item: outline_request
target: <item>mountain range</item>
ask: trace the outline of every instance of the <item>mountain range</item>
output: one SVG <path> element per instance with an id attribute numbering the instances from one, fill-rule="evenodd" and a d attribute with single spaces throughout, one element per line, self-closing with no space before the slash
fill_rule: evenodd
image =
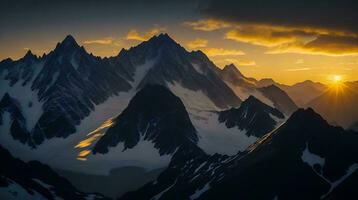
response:
<path id="1" fill-rule="evenodd" d="M 258 80 L 244 76 L 233 63 L 220 69 L 201 51 L 188 51 L 166 34 L 160 34 L 134 47 L 121 50 L 117 56 L 106 58 L 97 57 L 87 52 L 70 34 L 50 52 L 39 57 L 28 51 L 24 57 L 18 60 L 6 59 L 0 62 L 0 151 L 5 156 L 0 159 L 7 163 L 0 173 L 4 180 L 0 187 L 0 195 L 11 193 L 16 186 L 16 192 L 22 191 L 27 199 L 36 199 L 38 194 L 46 198 L 82 199 L 92 195 L 97 198 L 115 194 L 103 189 L 104 182 L 90 183 L 83 181 L 73 181 L 75 187 L 65 178 L 72 180 L 73 176 L 60 177 L 55 171 L 62 172 L 81 173 L 83 180 L 89 180 L 90 176 L 107 176 L 112 171 L 132 167 L 143 169 L 143 176 L 154 170 L 158 175 L 151 180 L 142 179 L 134 183 L 119 182 L 125 187 L 116 189 L 115 185 L 107 186 L 125 194 L 121 199 L 216 199 L 225 194 L 244 199 L 317 199 L 341 199 L 345 193 L 348 197 L 356 197 L 354 191 L 350 189 L 357 183 L 357 133 L 330 125 L 335 123 L 353 127 L 358 120 L 349 107 L 356 102 L 351 95 L 333 106 L 340 115 L 328 113 L 324 109 L 332 105 L 328 86 L 308 81 L 291 86 L 280 84 L 270 79 Z M 81 192 L 75 188 L 88 188 L 90 184 L 97 184 L 96 191 L 104 195 Z M 16 176 L 11 170 L 22 170 L 24 175 Z M 32 179 L 37 179 L 51 186 L 45 187 Z M 46 168 L 47 173 L 43 176 L 41 168 Z M 119 174 L 115 176 L 135 176 L 128 174 Z M 352 83 L 348 86 L 352 89 L 356 85 Z M 301 109 L 307 105 L 314 108 Z M 56 187 L 66 189 L 65 193 Z M 339 107 L 344 102 L 347 107 Z M 136 191 L 129 192 L 130 187 Z"/>
<path id="2" fill-rule="evenodd" d="M 192 154 L 185 158 L 186 162 L 182 162 L 183 157 L 174 157 L 169 166 L 156 180 L 149 183 L 137 190 L 126 194 L 120 199 L 217 199 L 223 197 L 233 197 L 243 199 L 353 199 L 357 198 L 357 193 L 352 187 L 358 183 L 358 170 L 357 149 L 358 136 L 356 132 L 345 131 L 341 128 L 331 126 L 321 117 L 311 109 L 299 109 L 282 125 L 274 131 L 263 137 L 244 151 L 232 156 L 222 156 L 217 154 L 212 156 L 202 155 L 198 152 Z"/>

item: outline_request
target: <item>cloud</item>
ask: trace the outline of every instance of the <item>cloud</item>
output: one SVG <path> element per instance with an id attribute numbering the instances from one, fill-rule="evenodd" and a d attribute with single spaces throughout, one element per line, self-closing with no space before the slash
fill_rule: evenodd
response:
<path id="1" fill-rule="evenodd" d="M 256 65 L 256 62 L 251 60 L 235 59 L 225 59 L 226 62 L 233 63 L 234 65 L 241 66 L 252 66 Z"/>
<path id="2" fill-rule="evenodd" d="M 158 28 L 153 28 L 149 30 L 145 31 L 142 33 L 141 33 L 134 29 L 131 30 L 127 33 L 126 38 L 128 40 L 145 41 L 149 39 L 155 35 L 156 35 L 166 30 L 165 28 L 160 27 Z"/>
<path id="3" fill-rule="evenodd" d="M 207 55 L 210 56 L 232 56 L 245 55 L 245 53 L 243 51 L 234 49 L 215 48 L 205 48 L 201 50 Z"/>
<path id="4" fill-rule="evenodd" d="M 208 42 L 209 41 L 204 39 L 198 38 L 192 41 L 189 41 L 187 44 L 188 48 L 193 49 L 202 48 L 207 46 Z"/>
<path id="5" fill-rule="evenodd" d="M 307 43 L 301 42 L 290 43 L 283 45 L 278 46 L 267 51 L 266 54 L 276 54 L 288 53 L 311 54 L 319 55 L 336 56 L 358 56 L 358 37 L 340 36 L 336 36 L 322 35 Z"/>
<path id="6" fill-rule="evenodd" d="M 106 45 L 113 44 L 114 42 L 114 38 L 110 37 L 105 38 L 92 40 L 88 40 L 82 42 L 85 44 L 97 44 Z"/>
<path id="7" fill-rule="evenodd" d="M 251 0 L 229 0 L 224 3 L 218 0 L 213 0 L 209 1 L 202 1 L 199 9 L 209 20 L 204 19 L 186 24 L 196 30 L 210 31 L 221 29 L 227 30 L 224 38 L 240 42 L 267 47 L 267 54 L 293 53 L 317 55 L 340 56 L 358 55 L 358 28 L 357 24 L 358 18 L 357 12 L 358 8 L 358 1 L 352 0 L 318 0 L 314 1 L 308 0 L 291 0 L 281 1 L 269 0 L 265 1 Z"/>
<path id="8" fill-rule="evenodd" d="M 285 71 L 292 72 L 303 71 L 307 71 L 312 69 L 307 67 L 306 67 L 304 68 L 297 68 L 285 69 Z"/>
<path id="9" fill-rule="evenodd" d="M 293 42 L 297 39 L 295 37 L 291 35 L 273 36 L 272 32 L 261 31 L 259 30 L 256 32 L 245 29 L 241 30 L 232 30 L 228 32 L 225 34 L 225 38 L 228 39 L 234 40 L 240 42 L 248 43 L 256 45 L 269 47 L 278 45 L 291 42 Z"/>
<path id="10" fill-rule="evenodd" d="M 326 30 L 317 28 L 299 27 L 291 27 L 257 24 L 234 24 L 225 34 L 225 39 L 227 39 L 259 46 L 268 47 L 266 54 L 275 54 L 292 53 L 316 55 L 341 56 L 358 55 L 358 35 L 331 30 Z"/>
<path id="11" fill-rule="evenodd" d="M 358 1 L 354 0 L 284 0 L 286 1 L 268 0 L 263 1 L 255 0 L 228 0 L 223 3 L 222 0 L 212 0 L 210 1 L 202 1 L 199 7 L 200 11 L 205 14 L 208 18 L 224 21 L 228 23 L 244 23 L 265 24 L 300 27 L 310 27 L 321 28 L 331 30 L 337 30 L 358 33 L 358 28 L 357 24 L 358 18 L 357 12 L 358 8 Z"/>
<path id="12" fill-rule="evenodd" d="M 208 19 L 202 19 L 204 20 L 192 21 L 184 22 L 183 25 L 189 27 L 190 27 L 195 30 L 206 31 L 212 31 L 225 28 L 228 28 L 232 26 L 231 24 L 223 21 Z"/>

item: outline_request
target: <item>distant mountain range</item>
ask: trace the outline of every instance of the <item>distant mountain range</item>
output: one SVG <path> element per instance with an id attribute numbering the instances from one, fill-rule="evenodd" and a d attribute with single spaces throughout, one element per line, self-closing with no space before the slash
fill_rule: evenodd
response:
<path id="1" fill-rule="evenodd" d="M 309 102 L 306 106 L 314 108 L 318 112 L 326 119 L 331 123 L 341 126 L 345 128 L 354 128 L 358 118 L 358 109 L 356 105 L 358 101 L 358 82 L 345 82 L 340 85 L 331 87 L 326 90 L 323 94 Z"/>
<path id="2" fill-rule="evenodd" d="M 288 116 L 294 112 L 298 108 L 288 95 L 281 89 L 275 85 L 275 81 L 270 84 L 263 86 L 260 81 L 254 80 L 256 79 L 245 77 L 233 64 L 225 66 L 222 70 L 218 70 L 221 77 L 226 83 L 235 93 L 238 96 L 242 99 L 246 99 L 251 95 L 256 97 L 266 104 L 271 105 L 269 106 L 275 107 Z"/>
<path id="3" fill-rule="evenodd" d="M 262 87 L 266 87 L 272 85 L 274 85 L 286 92 L 299 107 L 304 107 L 312 100 L 323 94 L 327 88 L 327 86 L 323 84 L 318 82 L 314 82 L 309 80 L 291 85 L 287 85 L 275 82 L 273 79 L 260 79 L 256 84 L 257 86 Z"/>

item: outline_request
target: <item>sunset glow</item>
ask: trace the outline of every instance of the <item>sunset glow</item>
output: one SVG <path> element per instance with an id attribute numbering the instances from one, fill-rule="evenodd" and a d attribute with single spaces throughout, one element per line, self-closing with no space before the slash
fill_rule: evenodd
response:
<path id="1" fill-rule="evenodd" d="M 30 13 L 19 13 L 18 19 L 29 18 L 33 24 L 29 26 L 23 26 L 24 30 L 11 32 L 13 27 L 23 27 L 21 23 L 12 22 L 12 20 L 4 20 L 2 27 L 4 37 L 0 37 L 0 59 L 10 58 L 17 59 L 23 57 L 27 50 L 31 49 L 33 53 L 40 56 L 44 53 L 49 53 L 56 45 L 56 41 L 61 41 L 67 34 L 72 34 L 87 51 L 101 57 L 108 57 L 118 55 L 122 48 L 128 49 L 160 33 L 167 33 L 188 51 L 202 50 L 220 69 L 229 64 L 234 63 L 244 75 L 258 79 L 270 77 L 281 83 L 290 85 L 307 80 L 317 81 L 327 84 L 333 81 L 326 76 L 335 73 L 344 75 L 344 81 L 353 81 L 358 79 L 358 31 L 350 26 L 350 21 L 337 19 L 337 15 L 331 18 L 327 16 L 327 21 L 312 22 L 316 13 L 305 14 L 302 20 L 286 24 L 285 20 L 290 20 L 291 15 L 286 17 L 255 19 L 259 17 L 253 12 L 245 12 L 253 7 L 244 8 L 252 2 L 243 3 L 237 2 L 239 6 L 227 6 L 215 1 L 211 4 L 199 6 L 212 9 L 198 11 L 198 1 L 174 2 L 169 1 L 156 6 L 148 3 L 137 9 L 112 1 L 110 6 L 111 10 L 104 10 L 100 7 L 92 7 L 85 4 L 83 8 L 77 8 L 75 4 L 69 7 L 64 16 L 71 16 L 71 13 L 75 13 L 77 17 L 76 23 L 69 18 L 62 17 L 62 13 L 54 13 L 48 24 L 41 24 L 34 13 L 44 10 L 40 6 Z M 276 6 L 269 15 L 287 14 Z M 348 28 L 334 26 L 332 22 L 343 21 Z M 95 20 L 89 20 L 89 13 L 100 13 Z M 17 13 L 16 6 L 13 10 L 9 9 L 0 11 L 12 13 Z M 221 12 L 223 8 L 230 10 L 235 7 L 236 12 Z M 176 7 L 175 12 L 167 7 Z M 31 29 L 31 27 L 43 27 L 39 29 Z M 243 18 L 240 13 L 246 14 Z M 62 27 L 59 32 L 57 27 Z M 346 9 L 344 14 L 348 14 Z"/>
<path id="2" fill-rule="evenodd" d="M 336 83 L 340 83 L 342 80 L 342 76 L 340 75 L 334 75 L 333 77 L 333 81 Z"/>

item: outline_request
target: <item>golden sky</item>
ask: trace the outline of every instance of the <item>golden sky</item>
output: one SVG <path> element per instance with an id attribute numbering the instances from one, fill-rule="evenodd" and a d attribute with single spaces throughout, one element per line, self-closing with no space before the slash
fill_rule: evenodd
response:
<path id="1" fill-rule="evenodd" d="M 244 5 L 230 0 L 225 6 L 219 1 L 213 0 L 213 5 L 206 5 L 205 15 L 198 11 L 197 1 L 175 1 L 168 3 L 142 3 L 127 1 L 121 4 L 114 1 L 107 5 L 100 5 L 96 3 L 86 5 L 69 1 L 57 2 L 56 6 L 49 4 L 25 4 L 30 1 L 23 1 L 23 9 L 20 5 L 8 3 L 0 6 L 0 25 L 5 28 L 0 32 L 0 60 L 9 57 L 16 59 L 21 57 L 29 50 L 38 55 L 49 52 L 68 34 L 73 35 L 79 44 L 83 45 L 87 51 L 101 57 L 116 56 L 122 48 L 129 48 L 142 42 L 159 33 L 166 32 L 181 45 L 189 51 L 196 50 L 202 50 L 217 66 L 221 68 L 227 64 L 234 63 L 244 75 L 258 79 L 265 78 L 272 78 L 281 83 L 292 84 L 306 80 L 318 81 L 324 83 L 331 83 L 333 75 L 339 75 L 346 81 L 358 80 L 358 31 L 354 25 L 354 8 L 356 4 L 341 6 L 340 0 L 326 8 L 322 7 L 321 13 L 329 16 L 321 19 L 313 8 L 322 6 L 313 2 L 312 10 L 299 10 L 301 4 L 297 4 L 298 9 L 288 12 L 276 10 L 276 6 L 263 3 L 261 12 L 257 12 L 258 7 L 250 1 L 243 1 Z M 242 8 L 241 12 L 229 12 L 235 8 L 235 10 Z M 300 19 L 296 13 L 303 14 Z M 336 12 L 341 15 L 335 15 L 332 10 Z M 345 24 L 339 22 L 344 19 Z"/>

